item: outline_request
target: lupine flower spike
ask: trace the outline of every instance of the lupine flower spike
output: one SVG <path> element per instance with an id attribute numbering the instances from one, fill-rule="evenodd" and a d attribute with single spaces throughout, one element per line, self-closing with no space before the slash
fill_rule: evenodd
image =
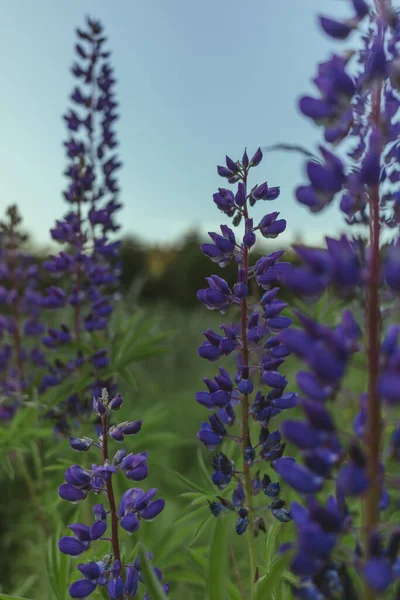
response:
<path id="1" fill-rule="evenodd" d="M 102 503 L 93 505 L 94 521 L 89 525 L 77 522 L 68 526 L 73 535 L 62 537 L 59 541 L 59 548 L 65 555 L 78 556 L 89 550 L 98 540 L 107 540 L 111 546 L 111 552 L 98 561 L 79 564 L 77 568 L 83 577 L 71 584 L 69 591 L 71 598 L 86 598 L 99 586 L 103 586 L 111 600 L 119 600 L 135 597 L 139 582 L 143 582 L 139 558 L 132 563 L 125 564 L 121 555 L 119 536 L 122 530 L 129 535 L 136 533 L 144 522 L 152 521 L 164 508 L 164 500 L 154 499 L 158 490 L 154 487 L 145 492 L 139 487 L 133 487 L 124 492 L 118 502 L 114 491 L 113 482 L 115 477 L 122 473 L 127 479 L 136 483 L 144 480 L 148 476 L 147 451 L 128 454 L 124 448 L 117 450 L 111 459 L 109 443 L 114 441 L 120 443 L 124 441 L 125 437 L 138 434 L 141 429 L 142 421 L 124 422 L 111 426 L 110 416 L 122 406 L 122 398 L 119 393 L 111 399 L 105 387 L 100 397 L 93 397 L 93 411 L 101 419 L 102 431 L 98 439 L 69 437 L 70 447 L 79 452 L 85 452 L 93 448 L 99 453 L 99 460 L 88 469 L 84 468 L 78 464 L 74 464 L 65 471 L 65 482 L 59 488 L 59 494 L 62 499 L 75 503 L 85 500 L 90 492 L 105 497 L 107 502 L 105 507 Z M 162 580 L 162 573 L 154 567 L 157 577 Z M 163 590 L 168 593 L 168 584 L 163 583 Z"/>
<path id="2" fill-rule="evenodd" d="M 42 382 L 41 393 L 59 383 L 77 369 L 93 370 L 93 381 L 83 395 L 73 394 L 66 399 L 61 410 L 52 411 L 58 430 L 65 431 L 69 429 L 68 417 L 76 417 L 81 413 L 90 410 L 90 398 L 92 394 L 99 395 L 104 386 L 113 394 L 115 390 L 113 380 L 102 375 L 109 362 L 107 346 L 99 347 L 89 340 L 91 332 L 105 332 L 113 306 L 112 292 L 120 273 L 118 258 L 120 242 L 111 240 L 110 235 L 119 229 L 114 220 L 114 214 L 122 206 L 118 201 L 119 189 L 115 173 L 122 166 L 115 153 L 117 142 L 113 128 L 118 117 L 114 88 L 116 82 L 109 61 L 110 52 L 104 49 L 105 39 L 101 23 L 88 18 L 86 30 L 77 29 L 78 41 L 76 48 L 78 60 L 71 69 L 77 83 L 70 98 L 73 106 L 64 117 L 70 136 L 65 146 L 69 163 L 65 173 L 69 182 L 64 197 L 71 208 L 64 218 L 57 222 L 51 233 L 54 240 L 66 246 L 64 250 L 45 261 L 44 266 L 56 279 L 55 285 L 48 289 L 43 303 L 46 308 L 53 309 L 69 307 L 72 314 L 72 331 L 65 323 L 56 328 L 50 328 L 42 341 L 47 347 L 55 349 L 67 345 L 72 340 L 76 343 L 87 342 L 94 348 L 88 353 L 72 351 L 70 360 L 56 360 Z"/>
<path id="3" fill-rule="evenodd" d="M 300 111 L 323 129 L 324 143 L 320 148 L 320 160 L 307 162 L 307 184 L 297 188 L 297 200 L 315 213 L 338 200 L 347 225 L 368 226 L 367 237 L 326 239 L 327 249 L 315 249 L 299 246 L 295 247 L 303 265 L 284 274 L 284 283 L 300 296 L 317 300 L 328 286 L 347 302 L 365 311 L 365 319 L 359 322 L 347 307 L 335 328 L 321 324 L 301 313 L 295 313 L 301 327 L 283 331 L 276 337 L 308 367 L 297 374 L 297 382 L 303 396 L 299 402 L 304 416 L 304 421 L 287 420 L 282 427 L 283 436 L 298 448 L 303 464 L 285 456 L 275 461 L 274 468 L 283 480 L 304 496 L 304 505 L 293 503 L 291 509 L 298 533 L 291 569 L 303 583 L 294 591 L 297 598 L 356 600 L 359 596 L 349 576 L 348 561 L 340 558 L 337 552 L 343 536 L 353 534 L 354 554 L 352 562 L 365 584 L 364 600 L 373 600 L 388 589 L 399 576 L 399 530 L 382 523 L 390 499 L 385 468 L 397 457 L 398 426 L 392 434 L 388 449 L 382 451 L 385 444 L 383 404 L 389 417 L 391 408 L 400 402 L 399 326 L 391 324 L 384 333 L 382 304 L 400 292 L 400 272 L 398 227 L 400 215 L 398 208 L 400 172 L 399 165 L 399 101 L 398 56 L 400 28 L 399 16 L 387 0 L 377 0 L 371 5 L 363 0 L 351 0 L 353 16 L 344 22 L 321 16 L 320 24 L 325 34 L 337 40 L 352 39 L 359 32 L 362 42 L 320 64 L 314 82 L 318 90 L 317 96 L 306 96 L 300 99 Z M 345 376 L 351 367 L 354 353 L 366 352 L 367 372 L 351 439 L 342 439 L 343 420 L 335 419 L 327 402 L 341 402 L 341 394 L 346 386 Z M 364 506 L 361 536 L 355 528 L 347 505 L 351 497 L 361 497 Z M 332 477 L 337 481 L 336 491 L 322 504 L 315 494 L 324 488 L 331 488 Z M 381 239 L 384 227 L 393 238 L 382 261 Z M 346 143 L 339 156 L 335 151 L 344 139 Z"/>
<path id="4" fill-rule="evenodd" d="M 292 519 L 291 514 L 280 495 L 280 487 L 271 465 L 283 455 L 285 447 L 280 431 L 273 426 L 274 417 L 297 404 L 297 395 L 286 391 L 287 379 L 278 370 L 291 351 L 279 338 L 279 334 L 290 326 L 291 319 L 281 314 L 287 305 L 278 298 L 280 280 L 290 268 L 290 264 L 280 261 L 283 251 L 274 251 L 252 264 L 250 251 L 255 246 L 257 233 L 267 239 L 277 237 L 286 227 L 285 219 L 279 219 L 279 212 L 268 213 L 257 225 L 248 213 L 256 202 L 276 200 L 280 192 L 279 187 L 271 187 L 266 182 L 249 187 L 249 173 L 262 161 L 262 153 L 259 148 L 250 160 L 245 150 L 241 160 L 235 161 L 226 156 L 226 166 L 217 167 L 219 175 L 237 186 L 236 190 L 220 188 L 214 196 L 215 205 L 228 217 L 232 217 L 234 226 L 244 225 L 244 233 L 239 236 L 226 224 L 221 225 L 219 233 L 210 233 L 211 243 L 202 244 L 201 250 L 222 268 L 234 259 L 238 265 L 237 281 L 231 286 L 217 274 L 207 278 L 208 287 L 198 292 L 198 298 L 209 310 L 218 310 L 223 314 L 231 310 L 234 322 L 221 324 L 219 333 L 209 329 L 204 332 L 205 340 L 198 350 L 200 356 L 210 361 L 216 361 L 232 355 L 238 361 L 234 377 L 222 365 L 213 379 L 203 379 L 207 390 L 196 393 L 196 400 L 209 411 L 208 421 L 202 423 L 198 436 L 209 451 L 217 450 L 212 462 L 213 470 L 212 481 L 219 491 L 230 486 L 232 502 L 220 496 L 210 504 L 210 509 L 216 517 L 222 510 L 230 510 L 236 514 L 236 533 L 242 536 L 248 529 L 252 581 L 256 576 L 256 562 L 254 538 L 260 530 L 265 530 L 265 519 L 269 515 L 283 523 Z M 232 440 L 241 446 L 241 458 L 238 465 L 219 449 L 225 440 Z M 259 494 L 266 496 L 267 506 L 257 508 L 255 498 Z M 254 422 L 257 428 L 250 425 Z"/>
<path id="5" fill-rule="evenodd" d="M 34 376 L 40 374 L 40 370 L 46 367 L 45 355 L 41 349 L 40 338 L 46 328 L 40 319 L 42 295 L 39 290 L 38 283 L 39 270 L 32 257 L 24 248 L 27 237 L 21 231 L 21 218 L 17 208 L 14 204 L 7 209 L 6 219 L 0 222 L 0 336 L 4 341 L 0 349 L 0 421 L 7 421 L 13 417 L 22 400 L 22 395 L 28 391 L 29 385 L 34 383 Z"/>

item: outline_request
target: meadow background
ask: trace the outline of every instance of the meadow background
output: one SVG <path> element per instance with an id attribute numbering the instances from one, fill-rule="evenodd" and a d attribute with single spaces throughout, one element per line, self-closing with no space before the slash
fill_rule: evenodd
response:
<path id="1" fill-rule="evenodd" d="M 122 226 L 122 277 L 111 325 L 113 355 L 129 355 L 129 367 L 117 370 L 118 387 L 125 399 L 120 418 L 143 419 L 143 432 L 126 447 L 149 451 L 149 486 L 158 487 L 167 506 L 155 523 L 143 528 L 143 535 L 171 587 L 171 599 L 204 600 L 205 581 L 212 576 L 208 550 L 213 521 L 207 502 L 216 496 L 210 480 L 210 455 L 195 437 L 205 412 L 195 401 L 195 393 L 202 388 L 202 378 L 213 375 L 216 367 L 201 360 L 197 353 L 205 328 L 217 329 L 224 318 L 197 305 L 196 293 L 207 275 L 219 271 L 198 248 L 209 230 L 217 230 L 222 221 L 211 200 L 218 183 L 215 166 L 222 163 L 226 151 L 235 157 L 247 144 L 251 150 L 284 142 L 312 147 L 317 137 L 316 130 L 299 116 L 296 104 L 300 92 L 308 92 L 315 61 L 333 48 L 314 28 L 316 12 L 343 12 L 342 2 L 331 0 L 305 0 L 230 2 L 186 2 L 182 0 L 110 3 L 85 0 L 78 3 L 42 1 L 40 5 L 20 0 L 12 3 L 0 2 L 4 19 L 0 46 L 3 58 L 9 50 L 13 60 L 4 60 L 3 78 L 9 83 L 0 98 L 5 143 L 0 145 L 0 204 L 2 211 L 14 201 L 20 206 L 31 249 L 38 264 L 53 248 L 47 231 L 65 211 L 61 197 L 64 129 L 60 118 L 72 83 L 68 71 L 72 58 L 74 29 L 88 12 L 104 23 L 113 55 L 122 118 L 117 127 L 124 167 L 121 178 L 123 210 L 117 215 Z M 65 506 L 56 493 L 66 467 L 78 460 L 63 438 L 54 436 L 35 397 L 5 430 L 0 428 L 0 593 L 35 600 L 67 600 L 69 583 L 77 562 L 58 552 L 57 541 L 68 523 L 86 519 L 89 506 Z M 278 209 L 289 225 L 279 242 L 256 246 L 252 260 L 283 245 L 287 251 L 286 260 L 296 262 L 290 245 L 297 240 L 314 246 L 322 243 L 325 234 L 333 235 L 345 229 L 333 208 L 310 220 L 307 210 L 295 204 L 293 189 L 302 179 L 302 157 L 297 152 L 266 151 L 262 177 L 282 188 Z M 275 567 L 276 547 L 291 536 L 293 524 L 268 523 L 268 534 L 258 537 L 258 551 L 265 555 L 271 583 L 270 600 L 291 600 L 290 575 Z M 326 294 L 318 303 L 304 305 L 283 288 L 281 297 L 290 303 L 289 316 L 297 306 L 328 324 L 335 324 L 341 309 L 353 301 Z M 357 394 L 366 384 L 361 364 L 349 372 L 354 395 L 338 397 L 335 409 L 348 430 L 358 409 Z M 231 531 L 231 539 L 240 567 L 246 556 L 242 540 Z M 290 358 L 285 369 L 290 389 L 295 390 L 296 361 Z M 231 564 L 230 599 L 240 600 Z M 234 280 L 234 264 L 223 272 L 228 282 Z M 122 544 L 134 551 L 134 543 L 126 535 Z M 56 313 L 57 322 L 69 320 Z M 358 506 L 351 506 L 357 520 Z"/>

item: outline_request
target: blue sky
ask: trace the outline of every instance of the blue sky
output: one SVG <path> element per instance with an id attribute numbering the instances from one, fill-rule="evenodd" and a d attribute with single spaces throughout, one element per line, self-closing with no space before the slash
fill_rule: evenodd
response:
<path id="1" fill-rule="evenodd" d="M 144 241 L 171 242 L 192 227 L 205 231 L 216 228 L 224 220 L 212 202 L 212 195 L 223 182 L 216 174 L 216 165 L 223 162 L 225 154 L 238 159 L 246 145 L 249 151 L 280 142 L 301 143 L 312 149 L 319 140 L 319 131 L 298 113 L 297 104 L 298 95 L 312 91 L 311 77 L 315 74 L 316 64 L 337 48 L 335 43 L 323 37 L 316 24 L 317 14 L 348 15 L 348 3 L 338 0 L 122 0 L 112 2 L 105 0 L 40 0 L 14 0 L 2 5 L 2 33 L 0 40 L 2 67 L 0 170 L 0 205 L 2 213 L 8 204 L 16 202 L 23 211 L 26 227 L 41 245 L 49 241 L 48 230 L 67 210 L 62 195 L 65 160 L 62 142 L 67 137 L 62 116 L 74 82 L 69 70 L 74 59 L 75 27 L 83 24 L 85 13 L 100 19 L 105 26 L 118 83 L 121 118 L 118 124 L 119 148 L 124 165 L 120 175 L 124 208 L 120 213 L 123 234 L 134 234 Z M 268 153 L 257 171 L 257 181 L 281 186 L 281 197 L 275 202 L 259 208 L 257 215 L 264 209 L 279 210 L 288 223 L 287 232 L 280 239 L 287 242 L 299 233 L 310 244 L 342 229 L 342 222 L 337 206 L 316 217 L 295 202 L 294 189 L 303 179 L 304 160 L 296 154 Z"/>

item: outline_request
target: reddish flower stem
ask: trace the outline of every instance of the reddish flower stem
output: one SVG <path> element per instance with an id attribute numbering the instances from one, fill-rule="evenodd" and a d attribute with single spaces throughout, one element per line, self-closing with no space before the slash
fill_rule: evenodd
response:
<path id="1" fill-rule="evenodd" d="M 244 481 L 247 508 L 249 509 L 249 525 L 247 534 L 248 538 L 250 560 L 251 578 L 251 585 L 253 590 L 254 584 L 258 580 L 257 560 L 255 547 L 254 530 L 254 518 L 253 495 L 251 473 L 250 465 L 244 459 L 244 454 L 246 449 L 250 444 L 249 417 L 249 401 L 248 394 L 242 394 L 241 398 L 242 412 L 242 450 Z M 245 297 L 241 299 L 241 330 L 242 348 L 241 352 L 242 358 L 242 368 L 248 368 L 249 364 L 249 353 L 247 339 L 247 299 Z M 243 251 L 243 258 L 241 266 L 245 272 L 245 278 L 246 284 L 248 279 L 248 249 L 246 246 Z M 245 220 L 248 218 L 247 203 L 243 211 Z M 245 175 L 243 179 L 245 186 L 246 184 L 247 176 Z"/>
<path id="2" fill-rule="evenodd" d="M 119 561 L 121 560 L 118 534 L 118 518 L 112 482 L 112 475 L 110 474 L 107 484 L 107 493 L 109 501 L 111 514 L 112 540 L 112 544 L 114 559 Z M 102 417 L 103 439 L 103 454 L 104 462 L 109 461 L 108 446 L 108 415 L 106 414 Z"/>
<path id="3" fill-rule="evenodd" d="M 377 383 L 379 375 L 379 358 L 381 323 L 381 317 L 379 297 L 380 267 L 380 234 L 379 183 L 369 189 L 370 235 L 370 260 L 367 284 L 367 300 L 366 319 L 367 341 L 368 387 L 368 397 L 366 435 L 367 467 L 369 486 L 365 497 L 364 508 L 364 522 L 366 537 L 366 543 L 365 554 L 368 555 L 368 536 L 376 527 L 379 521 L 379 504 L 382 492 L 382 486 L 380 474 L 380 457 L 382 434 L 382 419 L 379 395 L 377 389 Z M 382 86 L 378 83 L 372 94 L 371 124 L 380 127 L 381 97 Z M 364 600 L 373 600 L 376 596 L 373 590 L 367 588 Z"/>
<path id="4" fill-rule="evenodd" d="M 24 379 L 24 373 L 22 357 L 22 348 L 20 326 L 21 313 L 20 306 L 20 299 L 18 291 L 18 283 L 16 270 L 17 262 L 16 254 L 17 250 L 17 246 L 15 238 L 14 226 L 11 224 L 10 235 L 10 258 L 9 262 L 10 278 L 12 283 L 12 287 L 17 293 L 16 299 L 12 304 L 12 313 L 14 320 L 14 331 L 12 336 L 16 358 L 16 362 L 17 376 L 19 391 L 22 392 Z M 26 485 L 29 494 L 36 511 L 38 518 L 45 536 L 49 536 L 50 532 L 46 518 L 36 493 L 34 485 L 32 481 L 22 452 L 18 449 L 16 454 Z"/>
<path id="5" fill-rule="evenodd" d="M 79 300 L 74 306 L 74 335 L 76 341 L 80 341 L 81 334 L 80 327 L 80 305 Z M 81 264 L 79 261 L 76 263 L 75 274 L 75 282 L 77 289 L 77 294 L 79 295 L 81 284 Z M 78 212 L 79 230 L 80 240 L 79 251 L 83 250 L 82 249 L 82 237 L 81 224 L 82 220 L 81 213 L 81 203 L 79 199 L 78 204 Z"/>
<path id="6" fill-rule="evenodd" d="M 14 320 L 14 325 L 15 327 L 13 335 L 14 346 L 16 357 L 16 365 L 18 381 L 21 387 L 24 379 L 22 357 L 22 351 L 20 327 L 20 299 L 18 291 L 18 284 L 16 270 L 16 245 L 15 238 L 14 227 L 12 224 L 10 231 L 10 260 L 9 264 L 12 287 L 17 293 L 16 299 L 12 304 L 12 312 Z"/>

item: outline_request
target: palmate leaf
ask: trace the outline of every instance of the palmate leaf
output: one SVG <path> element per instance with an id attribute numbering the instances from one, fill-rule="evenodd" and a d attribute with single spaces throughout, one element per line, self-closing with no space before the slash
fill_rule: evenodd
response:
<path id="1" fill-rule="evenodd" d="M 84 373 L 80 373 L 78 379 L 72 384 L 69 379 L 63 382 L 58 386 L 49 390 L 43 395 L 41 405 L 47 410 L 51 409 L 64 401 L 69 396 L 85 390 L 93 381 L 94 377 L 93 373 L 88 374 Z"/>
<path id="2" fill-rule="evenodd" d="M 220 514 L 216 520 L 211 539 L 209 554 L 207 572 L 207 600 L 227 600 L 228 596 L 228 586 L 229 582 L 228 571 L 228 526 L 230 521 L 224 514 Z"/>
<path id="3" fill-rule="evenodd" d="M 13 457 L 15 452 L 26 452 L 34 441 L 40 438 L 47 438 L 50 433 L 50 428 L 44 426 L 38 427 L 38 412 L 34 406 L 25 405 L 20 408 L 9 425 L 0 429 L 0 453 L 1 457 L 0 466 L 0 471 L 4 471 L 9 478 L 14 479 L 14 461 Z"/>
<path id="4" fill-rule="evenodd" d="M 152 600 L 168 600 L 156 575 L 155 574 L 144 548 L 142 544 L 140 544 L 139 549 L 139 554 L 141 570 L 144 578 L 144 581 L 148 589 L 150 596 Z"/>
<path id="5" fill-rule="evenodd" d="M 147 358 L 166 352 L 170 348 L 165 344 L 169 339 L 172 332 L 167 332 L 157 333 L 153 331 L 158 322 L 158 318 L 156 317 L 145 319 L 142 311 L 137 311 L 126 323 L 124 319 L 124 326 L 116 333 L 111 346 L 111 352 L 112 362 L 117 372 L 132 363 Z"/>
<path id="6" fill-rule="evenodd" d="M 201 534 L 205 528 L 206 525 L 210 520 L 211 519 L 215 518 L 210 511 L 209 513 L 205 518 L 195 529 L 191 538 L 189 542 L 189 546 L 192 546 Z"/>

